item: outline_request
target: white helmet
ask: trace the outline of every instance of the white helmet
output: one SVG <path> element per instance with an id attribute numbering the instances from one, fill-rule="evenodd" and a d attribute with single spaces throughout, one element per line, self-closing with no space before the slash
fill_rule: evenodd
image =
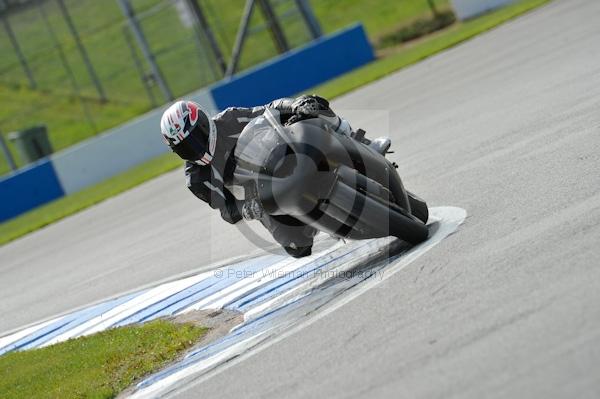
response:
<path id="1" fill-rule="evenodd" d="M 173 104 L 163 113 L 160 124 L 162 137 L 168 146 L 179 156 L 185 160 L 203 165 L 207 165 L 212 161 L 215 151 L 217 134 L 214 122 L 200 107 L 197 103 L 190 101 L 178 101 Z"/>

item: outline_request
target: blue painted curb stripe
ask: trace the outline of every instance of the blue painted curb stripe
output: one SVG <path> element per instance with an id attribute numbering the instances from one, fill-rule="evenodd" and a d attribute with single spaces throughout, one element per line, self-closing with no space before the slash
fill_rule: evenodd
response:
<path id="1" fill-rule="evenodd" d="M 76 327 L 88 321 L 89 320 L 102 314 L 121 304 L 128 302 L 135 297 L 144 293 L 146 291 L 141 291 L 98 304 L 90 308 L 81 310 L 66 316 L 26 337 L 7 346 L 0 349 L 0 355 L 10 351 L 28 349 L 38 347 L 49 341 L 55 337 Z"/>
<path id="2" fill-rule="evenodd" d="M 119 322 L 114 326 L 121 326 L 136 322 L 146 321 L 165 316 L 170 316 L 185 308 L 201 300 L 217 293 L 221 290 L 238 282 L 244 279 L 243 274 L 218 277 L 212 276 L 177 293 L 134 314 Z M 277 262 L 282 257 L 269 255 L 255 259 L 227 266 L 227 269 L 236 269 L 243 270 L 249 273 L 258 271 L 273 263 Z"/>
<path id="3" fill-rule="evenodd" d="M 120 326 L 143 321 L 155 319 L 159 317 L 172 315 L 198 301 L 210 296 L 231 285 L 245 278 L 243 273 L 238 274 L 234 273 L 220 277 L 213 276 L 147 307 L 116 323 L 110 327 Z M 146 289 L 95 305 L 91 308 L 83 309 L 67 315 L 44 327 L 0 349 L 0 355 L 7 352 L 38 347 L 59 336 L 107 312 L 120 305 L 124 304 L 150 290 Z M 281 260 L 283 256 L 273 255 L 268 255 L 226 266 L 232 270 L 243 270 L 249 273 L 255 272 Z"/>
<path id="4" fill-rule="evenodd" d="M 204 299 L 217 294 L 222 290 L 239 282 L 256 273 L 288 258 L 277 255 L 268 255 L 257 258 L 229 265 L 220 269 L 223 273 L 222 277 L 211 276 L 195 284 L 158 301 L 115 323 L 110 327 L 119 326 L 155 319 L 159 317 L 172 315 Z M 47 326 L 0 349 L 0 354 L 10 351 L 38 347 L 71 330 L 149 291 L 147 289 L 95 305 L 88 309 L 84 309 L 63 317 Z M 324 255 L 280 278 L 273 280 L 268 280 L 249 290 L 240 292 L 240 297 L 236 299 L 226 307 L 233 309 L 246 309 L 259 302 L 267 300 L 303 281 L 302 277 L 319 268 L 323 268 L 335 261 L 351 255 L 347 253 L 340 254 L 336 251 Z M 361 246 L 351 251 L 351 253 L 361 248 Z"/>

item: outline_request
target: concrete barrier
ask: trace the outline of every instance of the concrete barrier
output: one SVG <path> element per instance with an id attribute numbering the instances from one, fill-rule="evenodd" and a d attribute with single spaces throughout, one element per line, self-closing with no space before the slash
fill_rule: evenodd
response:
<path id="1" fill-rule="evenodd" d="M 159 134 L 159 120 L 166 105 L 113 129 L 52 155 L 48 160 L 31 166 L 0 181 L 0 222 L 64 195 L 72 193 L 107 179 L 168 151 Z M 266 103 L 276 98 L 293 95 L 365 64 L 374 59 L 374 53 L 362 25 L 354 25 L 346 29 L 321 38 L 241 73 L 184 97 L 199 103 L 211 114 L 230 106 L 253 106 Z"/>
<path id="2" fill-rule="evenodd" d="M 450 0 L 457 16 L 461 20 L 468 19 L 501 7 L 513 2 L 515 0 Z"/>

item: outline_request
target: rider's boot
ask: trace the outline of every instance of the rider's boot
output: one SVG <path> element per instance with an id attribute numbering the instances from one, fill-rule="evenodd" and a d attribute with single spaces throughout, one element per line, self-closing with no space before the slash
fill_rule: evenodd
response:
<path id="1" fill-rule="evenodd" d="M 384 156 L 387 154 L 389 149 L 391 145 L 391 141 L 389 137 L 382 136 L 374 139 L 370 140 L 365 137 L 365 130 L 359 129 L 352 133 L 352 137 L 356 140 L 362 143 L 367 145 L 373 149 L 377 152 Z"/>
<path id="2" fill-rule="evenodd" d="M 330 122 L 332 125 L 337 126 L 335 130 L 339 133 L 344 134 L 370 147 L 382 155 L 385 156 L 391 145 L 391 140 L 387 137 L 379 137 L 372 140 L 365 138 L 365 131 L 361 129 L 353 131 L 348 121 L 345 119 L 334 114 L 332 117 L 328 117 L 320 116 L 327 120 L 331 119 Z"/>
<path id="3" fill-rule="evenodd" d="M 375 151 L 385 156 L 385 154 L 389 152 L 388 151 L 391 145 L 391 141 L 390 138 L 386 137 L 380 137 L 373 139 L 369 145 L 369 147 L 373 148 Z"/>

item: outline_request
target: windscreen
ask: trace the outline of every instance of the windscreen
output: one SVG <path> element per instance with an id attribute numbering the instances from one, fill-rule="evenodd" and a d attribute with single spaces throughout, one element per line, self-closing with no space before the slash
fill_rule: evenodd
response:
<path id="1" fill-rule="evenodd" d="M 235 154 L 238 165 L 246 168 L 250 170 L 258 171 L 265 165 L 273 150 L 283 143 L 283 139 L 279 135 L 277 131 L 265 116 L 259 116 L 248 123 L 240 135 L 235 150 Z"/>

